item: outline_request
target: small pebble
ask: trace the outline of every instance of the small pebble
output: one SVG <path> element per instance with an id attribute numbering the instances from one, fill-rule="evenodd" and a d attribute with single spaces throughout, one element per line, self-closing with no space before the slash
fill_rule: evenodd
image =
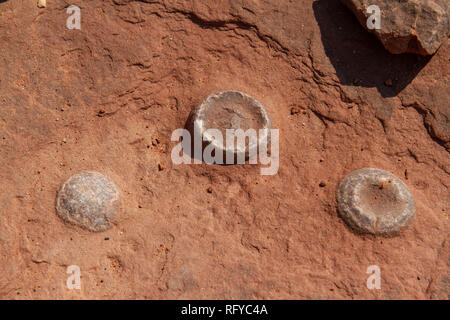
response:
<path id="1" fill-rule="evenodd" d="M 291 110 L 291 115 L 295 115 L 300 113 L 301 111 L 301 109 L 297 107 L 292 107 Z"/>
<path id="2" fill-rule="evenodd" d="M 207 133 L 207 129 L 215 129 L 220 131 L 225 138 L 226 130 L 233 129 L 241 129 L 245 130 L 250 129 L 258 130 L 263 129 L 272 129 L 272 124 L 270 118 L 263 105 L 256 99 L 244 93 L 237 91 L 224 91 L 211 94 L 191 113 L 190 120 L 192 124 L 191 132 L 196 132 L 203 136 L 204 145 L 215 145 L 215 149 L 223 155 L 228 153 L 233 155 L 238 158 L 246 159 L 258 149 L 262 143 L 267 143 L 267 137 L 262 135 L 257 137 L 257 141 L 247 142 L 239 146 L 234 143 L 227 146 L 227 138 L 220 143 L 213 137 Z M 225 163 L 225 158 L 219 160 Z M 233 160 L 231 164 L 236 164 Z"/>
<path id="3" fill-rule="evenodd" d="M 111 180 L 106 176 L 94 171 L 85 171 L 71 177 L 63 183 L 57 195 L 56 204 L 56 208 L 58 216 L 67 222 L 88 230 L 96 232 L 106 230 L 111 227 L 116 214 L 120 206 L 121 200 L 120 192 Z"/>
<path id="4" fill-rule="evenodd" d="M 37 6 L 40 8 L 45 8 L 46 6 L 46 0 L 38 0 Z"/>
<path id="5" fill-rule="evenodd" d="M 359 232 L 377 235 L 395 235 L 402 229 L 408 226 L 415 215 L 415 206 L 414 199 L 405 184 L 399 179 L 387 171 L 373 168 L 365 168 L 353 172 L 344 178 L 340 184 L 337 195 L 338 207 L 341 217 L 352 227 Z"/>

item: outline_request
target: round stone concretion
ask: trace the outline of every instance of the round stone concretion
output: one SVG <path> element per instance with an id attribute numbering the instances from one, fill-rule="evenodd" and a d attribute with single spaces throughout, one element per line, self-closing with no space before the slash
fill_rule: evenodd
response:
<path id="1" fill-rule="evenodd" d="M 230 152 L 236 155 L 240 153 L 244 153 L 247 158 L 251 149 L 257 148 L 259 144 L 266 141 L 270 141 L 270 131 L 266 130 L 262 136 L 259 131 L 260 129 L 272 129 L 271 121 L 263 105 L 256 99 L 244 93 L 237 91 L 224 91 L 209 95 L 206 99 L 197 109 L 194 114 L 194 130 L 201 135 L 206 142 L 212 144 L 218 149 L 225 153 Z M 240 146 L 236 143 L 227 147 L 226 140 L 226 129 L 241 129 L 245 132 L 249 129 L 255 129 L 258 138 L 257 141 L 250 141 L 244 146 Z M 215 129 L 221 132 L 223 139 L 222 144 L 205 132 L 209 129 Z"/>
<path id="2" fill-rule="evenodd" d="M 343 219 L 352 227 L 361 232 L 377 235 L 394 235 L 410 223 L 415 214 L 415 205 L 414 200 L 406 186 L 397 177 L 386 171 L 373 168 L 365 168 L 353 172 L 344 178 L 340 184 L 337 195 L 338 209 Z"/>
<path id="3" fill-rule="evenodd" d="M 119 190 L 109 178 L 97 172 L 91 171 L 85 171 L 72 176 L 63 184 L 58 192 L 56 202 L 56 207 L 57 213 L 64 221 L 95 232 L 107 230 L 111 226 L 115 216 L 120 206 L 121 198 Z"/>

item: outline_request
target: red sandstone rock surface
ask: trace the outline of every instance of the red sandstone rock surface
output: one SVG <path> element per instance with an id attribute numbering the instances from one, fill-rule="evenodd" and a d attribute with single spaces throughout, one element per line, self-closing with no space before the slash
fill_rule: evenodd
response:
<path id="1" fill-rule="evenodd" d="M 435 53 L 441 45 L 443 41 L 447 39 L 449 34 L 450 19 L 450 8 L 448 0 L 414 0 L 398 1 L 386 0 L 382 1 L 362 0 L 341 0 L 349 9 L 353 11 L 362 25 L 377 36 L 384 46 L 388 51 L 395 54 L 406 53 L 412 53 L 424 55 L 431 55 Z M 368 25 L 368 20 L 373 19 L 374 7 L 378 9 L 379 26 L 375 27 L 371 24 Z"/>
<path id="2" fill-rule="evenodd" d="M 261 1 L 252 0 L 230 1 L 80 1 L 47 0 L 47 8 L 37 8 L 35 1 L 0 1 L 0 298 L 49 298 L 53 299 L 122 298 L 176 299 L 180 298 L 271 299 L 420 299 L 449 298 L 449 178 L 449 43 L 447 39 L 433 57 L 388 54 L 375 37 L 364 30 L 350 11 L 337 0 Z M 280 168 L 276 176 L 260 176 L 258 166 L 172 165 L 170 132 L 183 127 L 190 112 L 213 91 L 240 90 L 262 101 L 275 127 L 280 129 Z M 416 217 L 411 226 L 395 238 L 382 238 L 355 234 L 338 215 L 335 196 L 340 180 L 353 170 L 371 166 L 390 171 L 405 182 L 417 202 Z M 64 223 L 55 212 L 55 198 L 62 181 L 82 170 L 95 170 L 110 176 L 123 193 L 123 205 L 114 227 L 103 233 L 92 233 Z M 73 4 L 81 8 L 81 30 L 66 29 L 66 7 Z M 381 290 L 366 289 L 367 267 L 374 264 L 381 267 Z M 79 265 L 82 277 L 81 290 L 66 289 L 68 265 Z"/>

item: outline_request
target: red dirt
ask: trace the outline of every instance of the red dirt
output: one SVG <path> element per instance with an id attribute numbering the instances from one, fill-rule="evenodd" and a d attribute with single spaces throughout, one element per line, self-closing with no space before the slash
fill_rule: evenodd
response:
<path id="1" fill-rule="evenodd" d="M 448 298 L 450 181 L 449 132 L 449 43 L 448 39 L 431 59 L 410 55 L 395 56 L 387 53 L 374 37 L 366 32 L 339 1 L 267 1 L 263 0 L 221 1 L 115 1 L 47 0 L 47 8 L 39 9 L 34 1 L 0 1 L 0 298 L 47 298 L 256 299 L 337 299 Z M 172 165 L 170 154 L 175 143 L 169 140 L 173 130 L 183 127 L 190 112 L 211 93 L 224 90 L 240 90 L 260 100 L 270 115 L 275 129 L 280 128 L 280 169 L 275 176 L 260 176 L 258 166 Z M 340 180 L 353 170 L 372 166 L 392 172 L 404 181 L 416 200 L 416 218 L 410 227 L 395 238 L 379 238 L 355 234 L 337 214 L 335 195 Z M 55 213 L 55 195 L 64 180 L 82 170 L 95 170 L 110 176 L 123 193 L 123 207 L 117 217 L 117 225 L 105 232 L 93 233 L 65 224 Z M 70 3 L 81 7 L 81 30 L 66 29 L 66 8 Z M 66 267 L 75 264 L 81 267 L 81 290 L 66 289 Z M 381 266 L 381 290 L 368 290 L 366 268 L 371 265 Z"/>

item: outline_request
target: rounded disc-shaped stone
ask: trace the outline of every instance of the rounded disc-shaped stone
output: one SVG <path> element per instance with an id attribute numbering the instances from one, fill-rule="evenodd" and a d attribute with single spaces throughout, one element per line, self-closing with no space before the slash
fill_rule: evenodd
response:
<path id="1" fill-rule="evenodd" d="M 57 194 L 56 205 L 57 213 L 64 221 L 95 232 L 99 231 L 103 231 L 111 227 L 114 218 L 120 206 L 121 198 L 120 192 L 113 182 L 106 176 L 94 171 L 85 171 L 72 176 L 63 184 Z"/>
<path id="2" fill-rule="evenodd" d="M 337 195 L 338 207 L 341 216 L 350 226 L 363 233 L 370 233 L 376 235 L 393 235 L 408 225 L 411 221 L 415 214 L 415 205 L 414 200 L 407 187 L 397 177 L 386 171 L 373 168 L 365 168 L 353 172 L 344 178 L 340 184 Z"/>
<path id="3" fill-rule="evenodd" d="M 229 153 L 236 155 L 244 153 L 246 158 L 262 143 L 268 143 L 270 140 L 270 134 L 269 129 L 273 128 L 268 114 L 262 104 L 254 98 L 244 93 L 237 91 L 223 91 L 209 95 L 195 111 L 193 120 L 194 124 L 194 131 L 204 138 L 203 140 L 214 145 L 219 150 L 224 154 Z M 244 147 L 237 144 L 226 146 L 226 129 L 241 129 L 245 132 L 249 129 L 255 130 L 258 137 L 256 141 L 249 141 Z M 215 138 L 209 135 L 207 130 L 214 129 L 221 131 L 223 139 L 222 143 L 218 142 Z M 258 131 L 262 129 L 268 129 L 265 131 Z"/>

